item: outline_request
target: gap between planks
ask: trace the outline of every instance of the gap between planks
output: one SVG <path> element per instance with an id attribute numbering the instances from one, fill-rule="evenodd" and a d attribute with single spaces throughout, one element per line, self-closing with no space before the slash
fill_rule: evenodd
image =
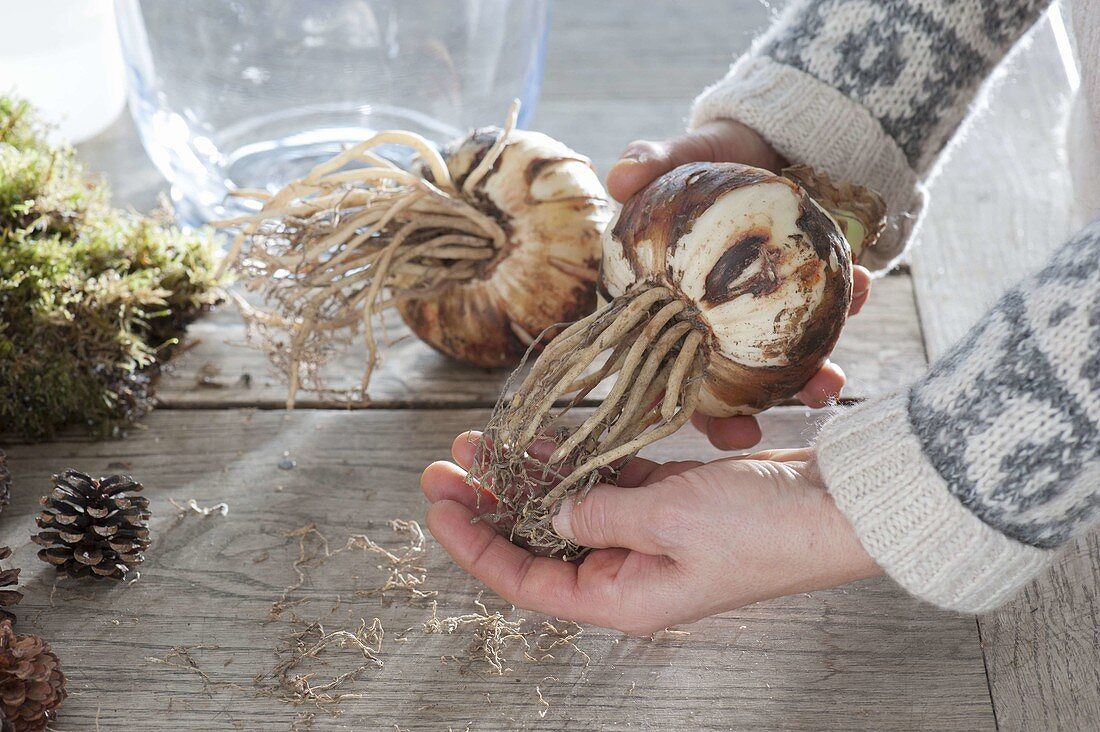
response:
<path id="1" fill-rule="evenodd" d="M 266 355 L 244 345 L 244 326 L 233 307 L 225 305 L 193 323 L 183 349 L 168 365 L 158 381 L 157 392 L 161 408 L 181 409 L 250 407 L 274 410 L 285 406 L 285 386 L 272 371 Z M 416 340 L 397 318 L 387 320 L 385 331 L 393 344 L 385 349 L 371 384 L 372 401 L 365 405 L 353 405 L 307 392 L 300 393 L 298 408 L 346 409 L 365 408 L 455 408 L 493 406 L 504 387 L 509 369 L 489 370 L 457 364 Z M 865 309 L 848 323 L 832 356 L 850 378 L 843 397 L 854 400 L 888 392 L 914 380 L 924 371 L 926 359 L 911 277 L 904 273 L 878 279 Z M 331 386 L 344 389 L 358 383 L 364 356 L 361 343 L 355 343 L 336 354 L 327 370 Z M 609 382 L 605 382 L 583 403 L 593 406 L 605 392 Z"/>

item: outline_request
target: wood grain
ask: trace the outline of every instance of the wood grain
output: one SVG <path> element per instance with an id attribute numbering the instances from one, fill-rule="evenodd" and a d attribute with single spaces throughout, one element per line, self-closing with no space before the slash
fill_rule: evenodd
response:
<path id="1" fill-rule="evenodd" d="M 29 596 L 22 616 L 55 641 L 70 670 L 73 691 L 59 729 L 105 729 L 287 729 L 299 711 L 253 693 L 251 677 L 277 662 L 272 650 L 290 623 L 260 624 L 272 601 L 295 578 L 289 564 L 297 553 L 281 534 L 313 520 L 336 545 L 356 531 L 387 539 L 386 519 L 421 515 L 415 475 L 425 462 L 443 456 L 449 434 L 484 420 L 484 412 L 458 409 L 492 402 L 504 376 L 455 366 L 409 338 L 390 349 L 375 383 L 376 406 L 448 406 L 448 411 L 297 412 L 205 411 L 208 407 L 278 406 L 283 396 L 262 355 L 226 346 L 241 333 L 232 311 L 222 310 L 194 327 L 200 341 L 161 383 L 165 405 L 197 411 L 159 412 L 127 443 L 66 442 L 11 449 L 18 485 L 15 505 L 4 513 L 3 537 L 15 542 Z M 518 664 L 503 678 L 462 675 L 437 656 L 462 652 L 466 639 L 411 635 L 409 644 L 386 643 L 386 666 L 356 684 L 371 697 L 346 703 L 340 719 L 319 714 L 315 728 L 424 729 L 578 728 L 739 729 L 979 729 L 993 726 L 989 695 L 1003 729 L 1089 729 L 1100 719 L 1100 640 L 1097 636 L 1098 539 L 1095 533 L 1078 542 L 1053 569 L 1007 608 L 979 619 L 990 686 L 987 692 L 973 620 L 936 612 L 907 598 L 885 581 L 765 603 L 701 623 L 687 639 L 632 640 L 590 630 L 582 644 L 595 660 L 586 673 L 568 658 L 545 665 Z M 849 373 L 849 396 L 871 396 L 918 375 L 925 365 L 920 325 L 931 356 L 941 355 L 1006 287 L 1033 268 L 1068 231 L 1067 182 L 1057 142 L 1066 92 L 1048 28 L 1004 70 L 987 108 L 970 126 L 935 181 L 928 217 L 911 256 L 913 276 L 882 280 L 865 313 L 852 323 L 837 357 Z M 720 75 L 770 15 L 758 0 L 710 0 L 690 6 L 668 1 L 641 3 L 556 1 L 543 92 L 533 125 L 584 152 L 603 173 L 633 138 L 663 138 L 682 131 L 691 97 Z M 126 589 L 58 585 L 51 608 L 52 581 L 27 542 L 34 500 L 51 472 L 71 464 L 94 471 L 127 460 L 154 496 L 158 539 L 140 582 Z M 371 561 L 343 554 L 311 572 L 302 617 L 326 617 L 333 628 L 378 615 L 391 630 L 417 625 L 424 612 L 353 596 L 380 578 Z M 94 169 L 106 173 L 122 203 L 148 209 L 162 184 L 143 154 L 128 118 L 79 151 Z M 457 572 L 433 545 L 427 567 L 445 609 L 469 611 L 478 584 Z M 812 430 L 805 411 L 787 407 L 765 416 L 765 434 L 776 445 L 803 444 Z M 177 644 L 219 645 L 194 656 L 220 685 L 205 692 L 199 675 L 144 660 L 164 656 Z M 230 516 L 176 520 L 169 499 L 231 503 Z M 664 457 L 713 456 L 698 438 L 684 434 L 655 447 Z M 206 363 L 219 367 L 215 388 L 194 386 Z M 361 356 L 349 352 L 338 365 L 343 378 L 358 373 Z M 288 448 L 299 462 L 291 472 L 275 467 Z M 538 718 L 537 683 L 551 705 L 545 719 Z M 920 327 L 913 315 L 913 291 L 919 303 Z M 244 372 L 253 376 L 250 390 L 238 381 Z"/>
<path id="2" fill-rule="evenodd" d="M 467 672 L 439 657 L 464 654 L 471 637 L 426 635 L 419 630 L 427 609 L 356 594 L 381 585 L 376 557 L 348 551 L 306 571 L 305 584 L 289 598 L 309 600 L 265 625 L 272 604 L 293 581 L 298 546 L 284 534 L 313 522 L 336 550 L 352 534 L 365 533 L 391 550 L 399 545 L 385 524 L 391 518 L 422 519 L 425 505 L 418 490 L 418 473 L 429 461 L 446 457 L 451 435 L 485 420 L 486 411 L 363 410 L 358 412 L 308 411 L 196 410 L 154 413 L 128 441 L 93 443 L 71 440 L 8 450 L 17 488 L 0 529 L 0 542 L 12 544 L 27 596 L 20 608 L 20 628 L 49 637 L 70 675 L 70 691 L 57 730 L 251 730 L 289 729 L 301 713 L 314 712 L 313 729 L 536 729 L 992 729 L 993 721 L 974 621 L 920 604 L 883 579 L 759 604 L 690 626 L 691 635 L 638 640 L 588 627 L 578 643 L 593 659 L 588 667 L 569 651 L 539 664 L 523 662 L 516 650 L 504 676 Z M 49 474 L 69 466 L 101 474 L 122 464 L 147 486 L 153 513 L 154 543 L 139 580 L 131 586 L 57 582 L 29 541 L 38 494 L 47 490 Z M 341 702 L 338 717 L 257 694 L 253 679 L 279 662 L 274 649 L 295 627 L 292 614 L 334 630 L 379 617 L 387 631 L 380 670 L 368 670 L 346 690 L 366 696 Z M 457 569 L 433 541 L 424 564 L 443 613 L 471 613 L 480 585 Z M 811 434 L 816 414 L 800 408 L 780 408 L 764 417 L 769 446 L 798 446 Z M 687 430 L 655 447 L 655 459 L 716 456 L 700 435 Z M 331 676 L 352 669 L 350 652 L 333 649 L 302 669 Z M 228 516 L 179 515 L 169 501 L 229 504 Z M 188 646 L 210 685 L 198 673 L 162 663 L 175 646 Z M 286 450 L 297 467 L 279 469 Z M 408 643 L 392 639 L 409 627 Z M 485 597 L 490 608 L 502 609 L 498 599 Z M 538 704 L 536 685 L 550 706 Z"/>
<path id="3" fill-rule="evenodd" d="M 224 305 L 189 327 L 186 350 L 177 357 L 159 381 L 158 396 L 162 404 L 170 408 L 238 406 L 281 407 L 285 404 L 286 386 L 262 352 L 246 346 L 245 328 L 234 305 Z M 833 356 L 846 371 L 850 382 L 843 396 L 857 398 L 887 392 L 918 377 L 924 368 L 924 354 L 910 280 L 905 274 L 881 279 L 874 286 L 874 294 L 862 313 L 849 323 Z M 411 335 L 395 313 L 387 317 L 385 334 L 389 342 L 371 382 L 371 401 L 375 407 L 420 406 L 489 406 L 496 402 L 510 371 L 489 370 L 461 364 L 443 356 Z M 365 359 L 365 349 L 359 339 L 335 356 L 325 372 L 331 388 L 347 389 L 358 385 Z M 298 407 L 343 406 L 337 400 L 303 392 L 298 399 Z M 607 390 L 593 393 L 595 399 Z"/>
<path id="4" fill-rule="evenodd" d="M 954 149 L 933 187 L 928 218 L 911 253 L 912 271 L 929 356 L 936 359 L 961 337 L 1002 292 L 1041 264 L 1070 232 L 1070 184 L 1060 138 L 1069 87 L 1047 23 L 1036 31 L 1031 46 L 1018 53 L 1005 69 L 987 104 Z M 979 619 L 998 724 L 1004 730 L 1058 729 L 1067 730 L 1096 729 L 1100 721 L 1100 606 L 1100 539 L 1095 531 L 1069 548 L 1065 555 L 1015 601 Z"/>
<path id="5" fill-rule="evenodd" d="M 1094 530 L 1071 545 L 1045 575 L 1028 586 L 1018 598 L 1000 610 L 980 617 L 980 629 L 999 727 L 1006 730 L 1096 730 L 1100 718 L 1100 623 L 1100 532 Z"/>

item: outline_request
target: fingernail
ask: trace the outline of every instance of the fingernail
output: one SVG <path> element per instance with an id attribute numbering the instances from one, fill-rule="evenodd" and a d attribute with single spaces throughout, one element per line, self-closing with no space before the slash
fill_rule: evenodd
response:
<path id="1" fill-rule="evenodd" d="M 636 166 L 644 163 L 648 156 L 640 156 L 638 157 L 625 157 L 621 158 L 612 165 L 612 170 L 619 169 L 623 169 Z"/>
<path id="2" fill-rule="evenodd" d="M 552 518 L 552 525 L 555 532 L 562 538 L 571 541 L 575 539 L 572 531 L 571 522 L 571 516 L 573 508 L 573 501 L 568 498 L 559 503 L 557 512 Z"/>
<path id="3" fill-rule="evenodd" d="M 655 151 L 651 143 L 637 142 L 626 147 L 620 157 L 620 162 L 626 162 L 639 163 L 644 162 L 650 159 L 654 156 Z"/>

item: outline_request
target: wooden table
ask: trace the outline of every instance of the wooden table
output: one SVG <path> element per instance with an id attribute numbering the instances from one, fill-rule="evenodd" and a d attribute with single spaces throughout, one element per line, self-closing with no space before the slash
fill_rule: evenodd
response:
<path id="1" fill-rule="evenodd" d="M 243 330 L 234 311 L 223 307 L 191 328 L 192 345 L 160 383 L 162 406 L 125 440 L 93 443 L 73 436 L 42 445 L 8 445 L 17 490 L 0 523 L 0 542 L 11 545 L 23 570 L 21 628 L 47 636 L 63 660 L 71 683 L 59 730 L 416 729 L 1087 729 L 1100 721 L 1100 653 L 1097 632 L 1100 542 L 1093 533 L 1008 607 L 977 619 L 924 606 L 884 579 L 754 605 L 692 626 L 690 632 L 640 640 L 588 627 L 575 643 L 591 659 L 565 645 L 535 664 L 513 644 L 503 676 L 492 675 L 484 664 L 462 669 L 472 631 L 435 636 L 422 631 L 430 610 L 422 604 L 370 593 L 386 578 L 384 557 L 357 548 L 336 552 L 361 533 L 394 552 L 404 541 L 387 523 L 392 519 L 423 519 L 419 470 L 446 455 L 453 434 L 482 424 L 505 375 L 456 366 L 409 337 L 390 347 L 373 383 L 373 408 L 350 412 L 304 398 L 292 414 L 280 409 L 285 392 L 260 353 L 232 346 Z M 1067 231 L 1067 183 L 1052 134 L 1069 89 L 1048 25 L 1015 60 L 933 186 L 933 202 L 908 266 L 877 282 L 869 305 L 847 330 L 835 358 L 849 373 L 848 399 L 879 395 L 916 377 L 964 331 L 1001 290 L 1038 264 Z M 766 5 L 750 0 L 682 4 L 566 1 L 556 3 L 544 92 L 535 124 L 591 156 L 603 172 L 630 138 L 666 136 L 680 130 L 692 94 L 717 77 L 767 19 Z M 71 466 L 93 473 L 129 471 L 148 487 L 155 540 L 137 583 L 107 586 L 57 581 L 28 540 L 37 503 L 52 473 Z M 328 631 L 353 630 L 377 617 L 385 629 L 380 669 L 368 668 L 342 688 L 353 695 L 330 709 L 286 704 L 264 676 L 290 657 L 286 639 L 316 621 Z M 163 184 L 144 157 L 128 120 L 80 148 L 92 168 L 105 172 L 121 202 L 148 209 Z M 475 612 L 480 585 L 457 569 L 430 538 L 421 564 L 442 616 Z M 766 446 L 806 445 L 819 415 L 788 405 L 763 416 Z M 364 659 L 353 649 L 334 646 L 293 673 L 316 672 L 316 682 L 356 669 Z M 647 451 L 657 459 L 715 456 L 700 435 L 685 431 Z M 537 631 L 542 618 L 508 608 L 487 592 L 484 605 Z M 362 360 L 353 352 L 337 362 L 344 379 L 356 378 Z M 198 507 L 226 503 L 227 516 L 179 509 L 193 499 Z M 282 599 L 290 605 L 271 619 L 272 604 Z"/>

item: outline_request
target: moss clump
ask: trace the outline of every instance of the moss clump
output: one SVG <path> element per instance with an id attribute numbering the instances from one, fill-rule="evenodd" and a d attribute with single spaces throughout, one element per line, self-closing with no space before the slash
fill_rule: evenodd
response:
<path id="1" fill-rule="evenodd" d="M 187 233 L 111 207 L 107 189 L 86 177 L 71 148 L 49 146 L 44 128 L 26 102 L 0 95 L 0 432 L 14 432 L 30 438 L 44 438 L 66 425 L 84 425 L 97 436 L 112 434 L 150 409 L 152 395 L 150 380 L 189 321 L 217 300 L 214 239 L 207 233 Z"/>

